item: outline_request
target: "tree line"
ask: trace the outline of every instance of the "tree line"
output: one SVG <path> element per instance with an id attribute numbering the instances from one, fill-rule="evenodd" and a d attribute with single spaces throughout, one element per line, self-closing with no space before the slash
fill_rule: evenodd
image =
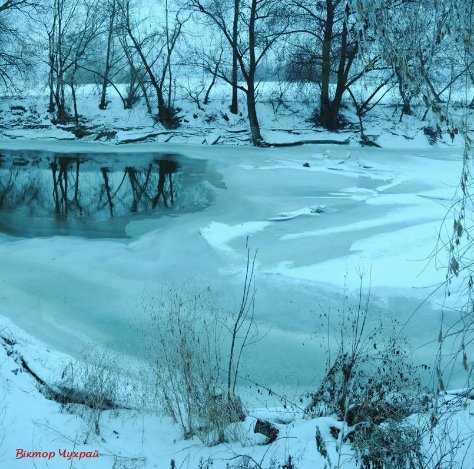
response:
<path id="1" fill-rule="evenodd" d="M 260 129 L 257 104 L 261 80 L 313 82 L 318 105 L 312 114 L 314 123 L 330 130 L 337 130 L 343 123 L 341 112 L 344 100 L 353 104 L 363 132 L 363 116 L 376 106 L 388 89 L 396 89 L 402 104 L 400 118 L 413 112 L 414 105 L 421 103 L 426 113 L 433 112 L 450 100 L 453 90 L 468 90 L 474 79 L 471 69 L 472 1 L 433 0 L 153 0 L 5 0 L 0 5 L 0 83 L 7 88 L 22 89 L 23 78 L 34 70 L 49 92 L 49 110 L 55 123 L 79 122 L 77 88 L 84 83 L 96 83 L 100 86 L 99 109 L 106 109 L 113 89 L 127 110 L 142 100 L 151 115 L 166 128 L 176 128 L 180 124 L 175 102 L 176 83 L 184 77 L 192 77 L 200 73 L 206 76 L 204 104 L 208 102 L 211 89 L 220 80 L 230 87 L 226 113 L 246 112 L 253 145 L 265 145 Z M 368 90 L 362 98 L 355 88 L 362 79 Z M 200 108 L 199 97 L 194 99 Z"/>

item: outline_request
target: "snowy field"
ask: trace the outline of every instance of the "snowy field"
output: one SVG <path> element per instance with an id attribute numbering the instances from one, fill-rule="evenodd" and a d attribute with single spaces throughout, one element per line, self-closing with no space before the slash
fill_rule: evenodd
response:
<path id="1" fill-rule="evenodd" d="M 165 211 L 160 217 L 129 219 L 123 236 L 108 237 L 62 236 L 25 237 L 0 234 L 0 313 L 4 318 L 3 335 L 15 337 L 16 344 L 2 344 L 7 352 L 2 362 L 4 429 L 0 462 L 3 467 L 69 467 L 69 460 L 57 455 L 51 460 L 25 458 L 15 461 L 15 448 L 38 451 L 100 451 L 101 459 L 74 460 L 72 467 L 169 467 L 172 458 L 178 468 L 209 468 L 234 467 L 239 455 L 247 454 L 267 467 L 282 467 L 290 455 L 299 469 L 324 468 L 325 460 L 316 450 L 314 435 L 319 426 L 333 462 L 337 457 L 342 467 L 356 467 L 348 443 L 339 452 L 328 428 L 342 425 L 332 418 L 302 419 L 299 408 L 271 396 L 256 395 L 254 382 L 288 396 L 295 403 L 304 392 L 313 390 L 325 373 L 325 357 L 320 344 L 337 340 L 320 327 L 321 314 L 336 318 L 342 304 L 356 304 L 361 280 L 365 296 L 370 289 L 370 325 L 397 323 L 398 332 L 407 337 L 416 362 L 432 365 L 438 345 L 436 341 L 444 295 L 445 258 L 437 237 L 449 233 L 452 223 L 449 218 L 442 224 L 454 197 L 461 168 L 461 149 L 453 147 L 370 149 L 353 146 L 306 146 L 284 149 L 152 144 L 113 146 L 97 143 L 3 140 L 0 145 L 5 152 L 30 150 L 94 154 L 99 160 L 104 152 L 114 152 L 117 160 L 134 165 L 144 153 L 173 153 L 186 172 L 186 161 L 198 161 L 202 172 L 189 190 L 206 198 L 206 203 L 187 211 Z M 246 266 L 247 246 L 257 253 L 255 318 L 261 338 L 248 352 L 242 367 L 241 394 L 250 413 L 243 425 L 241 442 L 206 449 L 196 438 L 186 441 L 168 420 L 129 411 L 103 413 L 101 437 L 92 435 L 84 440 L 84 423 L 78 416 L 59 412 L 59 404 L 46 400 L 35 389 L 35 382 L 17 367 L 21 355 L 44 381 L 53 382 L 70 358 L 94 347 L 105 347 L 119 354 L 123 370 L 140 360 L 151 346 L 149 309 L 171 288 L 190 298 L 198 294 L 210 295 L 219 310 L 230 316 L 238 310 Z M 282 437 L 271 446 L 258 446 L 263 442 L 251 432 L 256 418 L 270 416 L 278 423 Z M 468 410 L 454 414 L 453 421 L 460 434 L 466 434 Z M 450 389 L 464 385 L 464 375 L 456 370 L 448 384 Z M 21 409 L 14 403 L 21 398 Z"/>

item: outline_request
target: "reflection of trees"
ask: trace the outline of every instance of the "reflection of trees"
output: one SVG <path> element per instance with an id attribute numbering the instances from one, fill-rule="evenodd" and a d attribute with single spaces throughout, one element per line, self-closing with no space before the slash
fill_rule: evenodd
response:
<path id="1" fill-rule="evenodd" d="M 162 160 L 158 162 L 159 166 L 159 175 L 157 188 L 157 192 L 155 196 L 152 200 L 152 207 L 154 208 L 158 205 L 160 197 L 163 199 L 163 203 L 166 208 L 168 205 L 167 198 L 169 194 L 171 204 L 174 205 L 174 196 L 172 174 L 178 169 L 177 163 L 173 161 Z M 168 191 L 165 190 L 166 178 L 168 175 L 169 187 Z"/>
<path id="2" fill-rule="evenodd" d="M 0 208 L 11 210 L 19 206 L 27 206 L 32 209 L 39 204 L 41 204 L 41 199 L 42 185 L 34 175 L 26 174 L 18 167 L 11 167 L 10 169 L 0 169 Z"/>
<path id="3" fill-rule="evenodd" d="M 130 210 L 132 213 L 136 213 L 141 202 L 143 197 L 147 198 L 146 197 L 146 190 L 149 183 L 152 170 L 152 164 L 150 164 L 147 169 L 144 182 L 142 183 L 140 179 L 141 175 L 135 168 L 131 167 L 127 167 L 125 171 L 129 178 L 129 181 L 132 192 L 133 198 Z"/>
<path id="4" fill-rule="evenodd" d="M 30 165 L 20 167 L 0 168 L 0 209 L 12 209 L 27 208 L 32 214 L 41 215 L 53 213 L 56 220 L 65 220 L 72 217 L 92 216 L 105 210 L 110 218 L 125 213 L 138 213 L 161 206 L 166 208 L 173 205 L 175 200 L 175 189 L 173 176 L 179 169 L 178 163 L 170 160 L 156 160 L 141 167 L 128 166 L 121 172 L 105 166 L 93 170 L 88 167 L 86 176 L 81 176 L 87 161 L 83 158 L 72 156 L 60 156 L 52 159 L 47 172 L 38 168 L 33 171 Z"/>
<path id="5" fill-rule="evenodd" d="M 80 166 L 81 162 L 79 158 L 59 157 L 54 159 L 50 166 L 51 167 L 53 183 L 53 197 L 55 208 L 54 210 L 57 218 L 62 219 L 66 219 L 71 208 L 77 210 L 80 217 L 83 213 L 83 209 L 79 201 L 79 184 Z M 71 183 L 73 188 L 73 196 L 71 200 L 69 197 L 69 183 Z M 74 173 L 70 177 L 69 173 Z"/>
<path id="6" fill-rule="evenodd" d="M 0 207 L 4 207 L 7 201 L 7 197 L 13 193 L 15 182 L 18 176 L 18 170 L 13 168 L 6 171 L 2 171 L 2 176 L 0 179 Z"/>
<path id="7" fill-rule="evenodd" d="M 110 216 L 113 217 L 114 215 L 114 205 L 112 199 L 111 192 L 108 175 L 109 169 L 105 167 L 101 167 L 101 173 L 104 181 L 103 190 L 105 190 L 107 196 L 107 200 L 109 207 L 110 212 Z"/>
<path id="8" fill-rule="evenodd" d="M 148 165 L 146 169 L 139 169 L 130 166 L 125 168 L 123 176 L 117 188 L 113 191 L 110 181 L 108 168 L 101 168 L 103 183 L 98 206 L 99 210 L 108 205 L 111 217 L 114 217 L 114 201 L 118 199 L 123 200 L 131 195 L 131 199 L 129 203 L 129 212 L 134 213 L 151 208 L 156 208 L 159 204 L 161 198 L 164 208 L 174 204 L 174 197 L 173 174 L 178 170 L 179 166 L 175 161 L 167 160 L 158 160 L 153 163 Z M 124 183 L 128 179 L 130 194 L 124 187 Z M 158 165 L 158 171 L 155 170 Z"/>

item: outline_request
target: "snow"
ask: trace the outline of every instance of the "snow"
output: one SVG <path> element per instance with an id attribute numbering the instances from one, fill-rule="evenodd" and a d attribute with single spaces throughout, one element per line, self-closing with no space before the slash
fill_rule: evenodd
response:
<path id="1" fill-rule="evenodd" d="M 268 468 L 272 461 L 281 464 L 287 463 L 289 456 L 299 469 L 325 468 L 325 460 L 316 449 L 315 436 L 318 428 L 325 443 L 330 460 L 334 463 L 339 460 L 341 469 L 356 469 L 357 465 L 350 446 L 335 439 L 331 432 L 331 427 L 348 432 L 348 428 L 332 416 L 305 419 L 296 406 L 271 405 L 268 397 L 266 406 L 251 408 L 247 419 L 238 426 L 238 441 L 207 448 L 196 438 L 184 441 L 179 431 L 169 419 L 148 412 L 140 413 L 128 410 L 104 411 L 101 418 L 101 436 L 96 436 L 77 411 L 72 414 L 54 402 L 46 399 L 39 393 L 34 381 L 14 359 L 19 351 L 35 372 L 54 383 L 72 358 L 48 348 L 3 319 L 1 328 L 3 337 L 15 336 L 15 345 L 7 346 L 3 341 L 0 351 L 3 355 L 0 368 L 2 383 L 2 397 L 1 405 L 3 421 L 1 467 L 52 468 L 75 467 L 79 469 L 93 467 L 132 467 L 153 468 L 168 467 L 173 458 L 177 467 L 197 468 L 201 462 L 210 461 L 215 469 L 225 469 L 244 455 Z M 434 441 L 425 440 L 426 448 L 435 453 L 441 449 L 435 442 L 447 437 L 463 439 L 472 437 L 469 414 L 473 410 L 471 405 L 464 409 L 456 405 L 455 396 L 459 389 L 440 401 L 441 406 L 452 402 L 448 420 L 441 424 Z M 266 445 L 263 435 L 252 433 L 257 418 L 273 421 L 280 432 L 278 439 L 270 446 Z M 457 462 L 473 460 L 474 453 L 468 442 L 454 457 Z M 26 457 L 17 460 L 17 449 L 49 453 L 51 459 Z M 78 458 L 81 453 L 90 455 L 97 452 L 98 458 Z M 71 460 L 66 457 L 74 452 L 78 455 Z M 409 418 L 416 423 L 419 418 L 415 415 Z"/>
<path id="2" fill-rule="evenodd" d="M 324 429 L 335 422 L 332 418 L 323 418 L 316 421 L 306 421 L 299 417 L 295 419 L 295 413 L 283 408 L 256 408 L 241 426 L 239 442 L 215 448 L 206 448 L 196 439 L 184 441 L 179 432 L 167 418 L 146 414 L 138 416 L 135 412 L 123 410 L 119 413 L 104 411 L 101 421 L 101 437 L 93 435 L 79 416 L 60 409 L 58 404 L 43 397 L 38 391 L 33 380 L 14 359 L 19 351 L 35 372 L 50 382 L 57 380 L 64 368 L 72 359 L 66 355 L 50 350 L 3 318 L 1 328 L 3 337 L 15 337 L 14 346 L 7 346 L 2 342 L 1 354 L 10 349 L 9 355 L 4 355 L 0 368 L 0 375 L 2 379 L 2 397 L 1 406 L 4 425 L 2 435 L 3 450 L 0 459 L 2 467 L 15 467 L 60 468 L 70 464 L 70 460 L 60 455 L 59 451 L 86 453 L 98 452 L 99 459 L 73 457 L 73 467 L 82 468 L 93 466 L 100 467 L 110 467 L 118 463 L 131 464 L 135 462 L 142 468 L 167 467 L 174 458 L 177 467 L 197 467 L 201 459 L 213 458 L 214 467 L 222 468 L 237 455 L 248 455 L 257 460 L 281 459 L 288 454 L 297 455 L 305 460 L 303 468 L 310 467 L 313 462 L 320 462 L 320 458 L 310 443 L 314 438 L 315 422 Z M 257 418 L 270 418 L 278 421 L 283 435 L 270 449 L 263 445 L 265 437 L 252 433 Z M 17 458 L 17 449 L 49 453 L 51 458 Z"/>
<path id="3" fill-rule="evenodd" d="M 23 139 L 29 139 L 33 140 L 38 139 L 45 140 L 49 139 L 58 140 L 73 140 L 76 138 L 71 133 L 60 129 L 50 128 L 52 129 L 41 129 L 31 130 L 15 129 L 7 130 L 2 132 L 3 137 L 14 139 L 20 138 Z"/>
<path id="4" fill-rule="evenodd" d="M 257 232 L 265 229 L 271 223 L 263 222 L 253 222 L 243 223 L 234 226 L 230 226 L 223 223 L 211 222 L 208 226 L 201 229 L 200 233 L 211 246 L 224 251 L 231 251 L 231 249 L 228 245 L 229 242 L 240 237 L 245 237 Z"/>
<path id="5" fill-rule="evenodd" d="M 249 145 L 251 141 L 246 114 L 246 105 L 242 94 L 238 116 L 225 111 L 229 85 L 218 81 L 212 90 L 209 103 L 198 108 L 188 92 L 205 89 L 202 79 L 195 77 L 187 79 L 179 75 L 175 92 L 175 107 L 180 109 L 181 127 L 175 130 L 168 130 L 156 123 L 147 111 L 145 103 L 141 102 L 131 109 L 124 109 L 117 92 L 109 86 L 108 93 L 109 106 L 106 110 L 99 110 L 100 87 L 92 84 L 77 86 L 79 113 L 84 122 L 85 134 L 82 141 L 99 141 L 114 145 L 141 139 L 147 142 L 202 144 L 209 145 Z M 261 81 L 258 91 L 258 113 L 262 135 L 270 145 L 289 144 L 314 140 L 329 140 L 357 145 L 360 140 L 360 131 L 355 114 L 349 105 L 343 114 L 354 123 L 336 133 L 317 128 L 310 122 L 317 104 L 315 100 L 319 93 L 318 83 L 287 83 L 283 94 L 284 105 L 276 107 L 273 100 L 281 93 L 281 82 Z M 0 113 L 2 117 L 2 127 L 0 133 L 3 139 L 68 140 L 76 139 L 73 125 L 52 125 L 51 120 L 52 116 L 44 111 L 48 108 L 47 91 L 43 85 L 32 83 L 21 97 L 0 97 Z M 364 117 L 365 134 L 381 147 L 394 149 L 461 148 L 463 139 L 458 135 L 452 140 L 446 132 L 431 146 L 428 137 L 424 133 L 424 127 L 431 125 L 429 121 L 422 121 L 413 116 L 405 116 L 399 123 L 398 96 L 393 90 L 369 113 Z M 356 83 L 351 88 L 362 97 L 369 92 L 363 83 Z M 122 94 L 126 93 L 126 84 L 116 84 Z M 26 111 L 18 112 L 13 109 L 19 105 Z"/>
<path id="6" fill-rule="evenodd" d="M 422 223 L 412 227 L 372 236 L 358 240 L 351 245 L 350 250 L 353 254 L 336 259 L 296 268 L 292 268 L 289 263 L 283 263 L 267 273 L 276 273 L 290 277 L 314 281 L 323 281 L 334 284 L 340 283 L 340 272 L 348 272 L 345 278 L 346 284 L 354 288 L 360 283 L 360 273 L 370 274 L 370 284 L 372 288 L 394 287 L 403 288 L 409 290 L 413 288 L 424 288 L 437 285 L 441 281 L 438 271 L 429 267 L 429 262 L 434 253 L 439 230 L 439 222 L 433 223 Z M 386 220 L 380 220 L 380 225 L 354 224 L 344 227 L 344 231 L 354 231 L 386 225 Z M 338 231 L 322 230 L 320 232 L 304 233 L 297 235 L 287 235 L 286 239 L 293 239 L 305 236 L 324 236 Z M 414 276 L 407 276 L 407 272 L 412 272 Z M 389 222 L 394 224 L 394 219 Z"/>
<path id="7" fill-rule="evenodd" d="M 46 9 L 28 20 L 12 15 L 10 23 L 30 36 L 22 53 L 38 55 L 28 77 L 14 76 L 22 96 L 0 96 L 0 182 L 11 149 L 22 163 L 28 150 L 38 151 L 36 175 L 48 182 L 52 176 L 42 159 L 48 151 L 60 155 L 87 154 L 100 167 L 118 166 L 127 184 L 124 170 L 162 156 L 179 162 L 183 185 L 178 185 L 173 209 L 130 215 L 124 195 L 124 212 L 112 222 L 102 213 L 98 219 L 54 224 L 51 217 L 2 211 L 2 193 L 0 203 L 0 245 L 0 468 L 83 468 L 276 469 L 359 468 L 353 449 L 345 437 L 351 429 L 333 415 L 315 418 L 304 417 L 304 409 L 325 374 L 328 354 L 333 354 L 341 341 L 341 313 L 357 311 L 359 296 L 369 296 L 367 331 L 383 326 L 406 338 L 408 353 L 415 363 L 432 365 L 439 350 L 437 339 L 443 313 L 446 327 L 456 325 L 459 297 L 446 298 L 446 242 L 452 232 L 452 208 L 461 170 L 463 138 L 448 136 L 452 122 L 437 122 L 430 111 L 422 120 L 416 92 L 412 102 L 415 116 L 401 115 L 399 90 L 390 82 L 373 96 L 378 104 L 363 115 L 364 132 L 347 94 L 342 110 L 345 127 L 333 133 L 313 125 L 321 84 L 271 81 L 284 70 L 272 70 L 286 52 L 274 50 L 257 75 L 257 109 L 262 135 L 271 148 L 252 148 L 244 94 L 239 91 L 239 114 L 228 113 L 230 86 L 219 79 L 211 91 L 209 104 L 201 103 L 211 77 L 189 62 L 199 46 L 212 53 L 221 47 L 208 24 L 194 18 L 182 24 L 187 34 L 174 51 L 172 99 L 182 125 L 170 131 L 155 121 L 156 99 L 149 113 L 142 99 L 131 109 L 124 109 L 117 92 L 109 86 L 107 110 L 98 109 L 100 85 L 90 83 L 76 86 L 80 124 L 53 125 L 53 113 L 48 113 L 47 62 L 45 42 Z M 245 421 L 230 425 L 236 440 L 208 448 L 197 436 L 187 440 L 156 400 L 155 370 L 151 370 L 157 336 L 151 316 L 172 290 L 183 300 L 205 297 L 221 315 L 217 319 L 225 325 L 239 310 L 250 257 L 255 252 L 255 319 L 258 338 L 243 355 L 238 390 L 247 414 Z M 413 414 L 403 421 L 420 430 L 424 451 L 434 467 L 471 467 L 474 458 L 472 389 L 465 390 L 466 374 L 459 362 L 448 375 L 448 391 L 436 401 L 442 420 L 432 429 L 434 414 Z M 102 411 L 98 436 L 86 405 L 63 406 L 47 397 L 38 380 L 55 390 L 71 376 L 88 389 L 101 384 L 102 374 L 87 382 L 80 370 L 97 365 L 108 372 L 120 409 Z M 466 106 L 473 94 L 474 86 L 452 84 L 441 93 L 449 112 L 468 129 L 474 124 Z M 136 11 L 140 35 L 153 30 L 163 21 L 165 2 L 155 2 Z M 350 87 L 355 99 L 362 104 L 382 78 L 376 69 Z M 253 431 L 258 418 L 270 421 L 281 432 L 274 444 Z M 102 190 L 91 170 L 81 182 L 81 196 Z M 439 77 L 433 76 L 435 87 L 449 78 L 449 70 L 434 64 Z M 325 459 L 318 448 L 318 431 L 328 451 Z M 39 452 L 36 457 L 17 457 L 23 450 Z M 376 148 L 363 147 L 362 132 Z M 118 172 L 112 167 L 109 180 L 116 185 Z M 470 366 L 474 345 L 469 343 L 466 351 Z M 331 141 L 335 144 L 311 145 L 311 141 Z M 126 94 L 127 84 L 116 84 L 119 91 Z M 438 123 L 444 135 L 432 131 Z M 46 184 L 43 189 L 48 196 L 52 188 Z M 173 13 L 181 6 L 170 4 Z"/>

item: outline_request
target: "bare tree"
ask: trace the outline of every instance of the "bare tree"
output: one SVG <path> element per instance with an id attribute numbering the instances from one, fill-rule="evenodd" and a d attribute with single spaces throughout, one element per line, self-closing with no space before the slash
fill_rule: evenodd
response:
<path id="1" fill-rule="evenodd" d="M 391 63 L 402 64 L 406 55 L 412 56 L 409 66 L 399 67 L 403 81 L 413 96 L 423 103 L 438 127 L 453 138 L 458 133 L 464 139 L 463 167 L 457 192 L 454 197 L 453 204 L 446 217 L 447 230 L 453 234 L 447 239 L 440 235 L 440 240 L 446 244 L 438 249 L 448 252 L 446 283 L 446 296 L 456 295 L 461 306 L 458 311 L 449 309 L 449 326 L 444 320 L 439 335 L 440 348 L 435 371 L 436 383 L 439 390 L 444 391 L 446 386 L 445 378 L 450 376 L 455 363 L 461 362 L 467 377 L 467 385 L 472 387 L 473 362 L 469 358 L 474 340 L 474 317 L 473 313 L 474 297 L 473 244 L 472 240 L 474 206 L 472 194 L 472 163 L 473 139 L 464 113 L 453 112 L 449 105 L 449 100 L 444 102 L 442 94 L 450 90 L 460 73 L 465 76 L 471 65 L 473 37 L 472 23 L 474 8 L 474 0 L 459 3 L 455 0 L 434 0 L 409 4 L 405 3 L 406 10 L 400 7 L 401 3 L 393 10 L 393 2 L 386 0 L 354 0 L 354 9 L 370 21 L 376 32 L 376 36 L 385 59 Z M 451 67 L 438 68 L 437 63 L 438 54 L 444 55 L 444 51 L 457 51 L 457 71 Z M 469 104 L 468 87 L 464 86 L 465 107 Z M 410 18 L 407 14 L 409 8 L 415 8 L 417 13 Z M 441 88 L 437 88 L 435 79 L 446 83 Z M 449 354 L 443 344 L 450 341 Z M 411 28 L 406 28 L 407 23 L 411 23 Z"/>
<path id="2" fill-rule="evenodd" d="M 372 56 L 357 72 L 351 74 L 358 51 L 358 32 L 355 28 L 355 23 L 350 2 L 343 0 L 326 0 L 318 2 L 314 2 L 307 0 L 294 0 L 290 3 L 293 20 L 293 33 L 296 37 L 296 49 L 302 58 L 310 63 L 316 70 L 311 74 L 319 79 L 320 85 L 320 99 L 319 108 L 315 113 L 315 122 L 331 130 L 337 130 L 340 126 L 340 112 L 343 96 L 350 86 L 363 76 L 367 70 L 373 68 L 377 58 Z M 333 83 L 335 83 L 335 91 L 331 92 Z"/>
<path id="3" fill-rule="evenodd" d="M 232 100 L 230 108 L 230 112 L 234 114 L 238 113 L 238 55 L 239 26 L 240 4 L 240 0 L 234 0 L 233 16 L 232 33 L 232 75 L 231 79 L 232 91 Z"/>
<path id="4" fill-rule="evenodd" d="M 237 88 L 246 94 L 247 109 L 252 141 L 254 145 L 259 146 L 265 145 L 257 115 L 256 104 L 258 82 L 257 81 L 257 70 L 276 41 L 285 34 L 289 26 L 288 16 L 284 14 L 281 3 L 275 0 L 254 0 L 242 1 L 238 4 L 239 12 L 239 21 L 236 34 L 235 35 L 236 22 L 230 22 L 227 13 L 225 1 L 212 2 L 203 0 L 190 0 L 192 7 L 197 11 L 203 14 L 211 23 L 217 27 L 232 50 L 232 59 L 236 55 L 239 68 L 245 82 L 245 86 L 238 84 Z M 231 85 L 235 84 L 234 75 L 235 71 L 233 65 L 231 75 L 224 67 L 220 68 L 217 75 Z"/>
<path id="5" fill-rule="evenodd" d="M 25 32 L 28 28 L 22 28 L 21 25 L 25 25 L 27 20 L 31 18 L 40 11 L 41 5 L 39 1 L 29 0 L 5 0 L 0 2 L 0 84 L 2 84 L 7 88 L 15 88 L 17 85 L 17 78 L 23 77 L 31 69 L 31 58 L 24 52 Z"/>
<path id="6" fill-rule="evenodd" d="M 152 115 L 152 107 L 150 102 L 146 79 L 147 75 L 147 72 L 140 60 L 141 59 L 134 54 L 134 49 L 129 47 L 126 31 L 121 30 L 119 37 L 120 43 L 126 59 L 129 72 L 128 74 L 127 95 L 122 98 L 124 109 L 132 109 L 142 96 L 145 101 L 148 113 Z"/>
<path id="7" fill-rule="evenodd" d="M 87 51 L 80 60 L 75 61 L 76 72 L 80 71 L 81 79 L 89 79 L 93 76 L 100 87 L 99 109 L 105 110 L 109 103 L 107 96 L 108 88 L 112 87 L 121 100 L 125 110 L 131 107 L 137 100 L 125 95 L 118 85 L 118 77 L 123 80 L 124 76 L 123 70 L 131 67 L 125 50 L 123 50 L 118 17 L 118 9 L 117 0 L 108 0 L 102 3 L 89 4 L 89 8 L 94 5 L 93 12 L 97 27 L 93 34 L 88 38 Z M 129 79 L 132 84 L 129 88 L 134 96 L 136 77 L 136 72 L 129 73 Z M 51 106 L 54 110 L 54 97 Z"/>
<path id="8" fill-rule="evenodd" d="M 139 22 L 135 17 L 130 0 L 118 0 L 121 22 L 121 27 L 124 33 L 124 48 L 128 50 L 127 54 L 131 59 L 135 54 L 143 68 L 157 98 L 157 119 L 164 126 L 168 128 L 176 128 L 179 124 L 173 104 L 173 80 L 172 57 L 181 34 L 183 26 L 189 17 L 180 8 L 171 19 L 171 10 L 167 0 L 165 2 L 165 24 L 163 28 L 153 28 L 151 32 L 145 34 Z"/>
<path id="9" fill-rule="evenodd" d="M 81 2 L 77 0 L 54 0 L 51 12 L 52 25 L 47 29 L 49 49 L 49 62 L 50 112 L 56 112 L 55 120 L 59 123 L 66 123 L 70 118 L 70 114 L 67 109 L 66 95 L 65 91 L 66 85 L 70 86 L 73 101 L 74 113 L 74 118 L 77 126 L 79 118 L 77 107 L 75 76 L 81 65 L 81 61 L 85 56 L 91 43 L 99 31 L 101 17 L 97 14 L 98 2 L 94 0 Z"/>
<path id="10" fill-rule="evenodd" d="M 219 74 L 228 58 L 229 50 L 227 42 L 223 40 L 222 36 L 211 30 L 205 38 L 198 38 L 201 40 L 197 40 L 196 36 L 190 33 L 185 37 L 184 50 L 180 55 L 181 61 L 186 64 L 186 69 L 187 85 L 181 84 L 181 88 L 185 91 L 186 95 L 196 104 L 199 110 L 203 111 L 201 104 L 205 105 L 209 104 L 210 96 L 212 90 L 220 78 Z M 199 70 L 199 77 L 198 84 L 196 84 L 197 72 Z M 204 93 L 204 99 L 200 99 Z"/>
<path id="11" fill-rule="evenodd" d="M 450 15 L 443 12 L 443 6 L 437 1 L 423 0 L 419 2 L 401 1 L 387 5 L 392 13 L 393 20 L 387 35 L 383 38 L 384 48 L 381 52 L 390 67 L 394 70 L 402 102 L 401 120 L 404 114 L 412 114 L 411 101 L 421 94 L 419 88 L 413 86 L 413 77 L 418 74 L 427 87 L 434 101 L 438 103 L 443 99 L 442 94 L 451 87 L 452 83 L 445 88 L 445 84 L 451 82 L 453 77 L 459 78 L 458 71 L 451 67 L 455 55 L 448 33 L 449 29 Z M 450 68 L 453 74 L 450 78 Z"/>
<path id="12" fill-rule="evenodd" d="M 102 78 L 102 86 L 101 97 L 99 105 L 99 109 L 106 109 L 107 105 L 107 101 L 106 97 L 107 93 L 107 88 L 109 84 L 109 79 L 110 73 L 113 63 L 113 44 L 114 32 L 116 17 L 116 0 L 111 0 L 106 4 L 109 17 L 109 21 L 107 31 L 107 37 L 106 54 L 103 73 Z"/>

